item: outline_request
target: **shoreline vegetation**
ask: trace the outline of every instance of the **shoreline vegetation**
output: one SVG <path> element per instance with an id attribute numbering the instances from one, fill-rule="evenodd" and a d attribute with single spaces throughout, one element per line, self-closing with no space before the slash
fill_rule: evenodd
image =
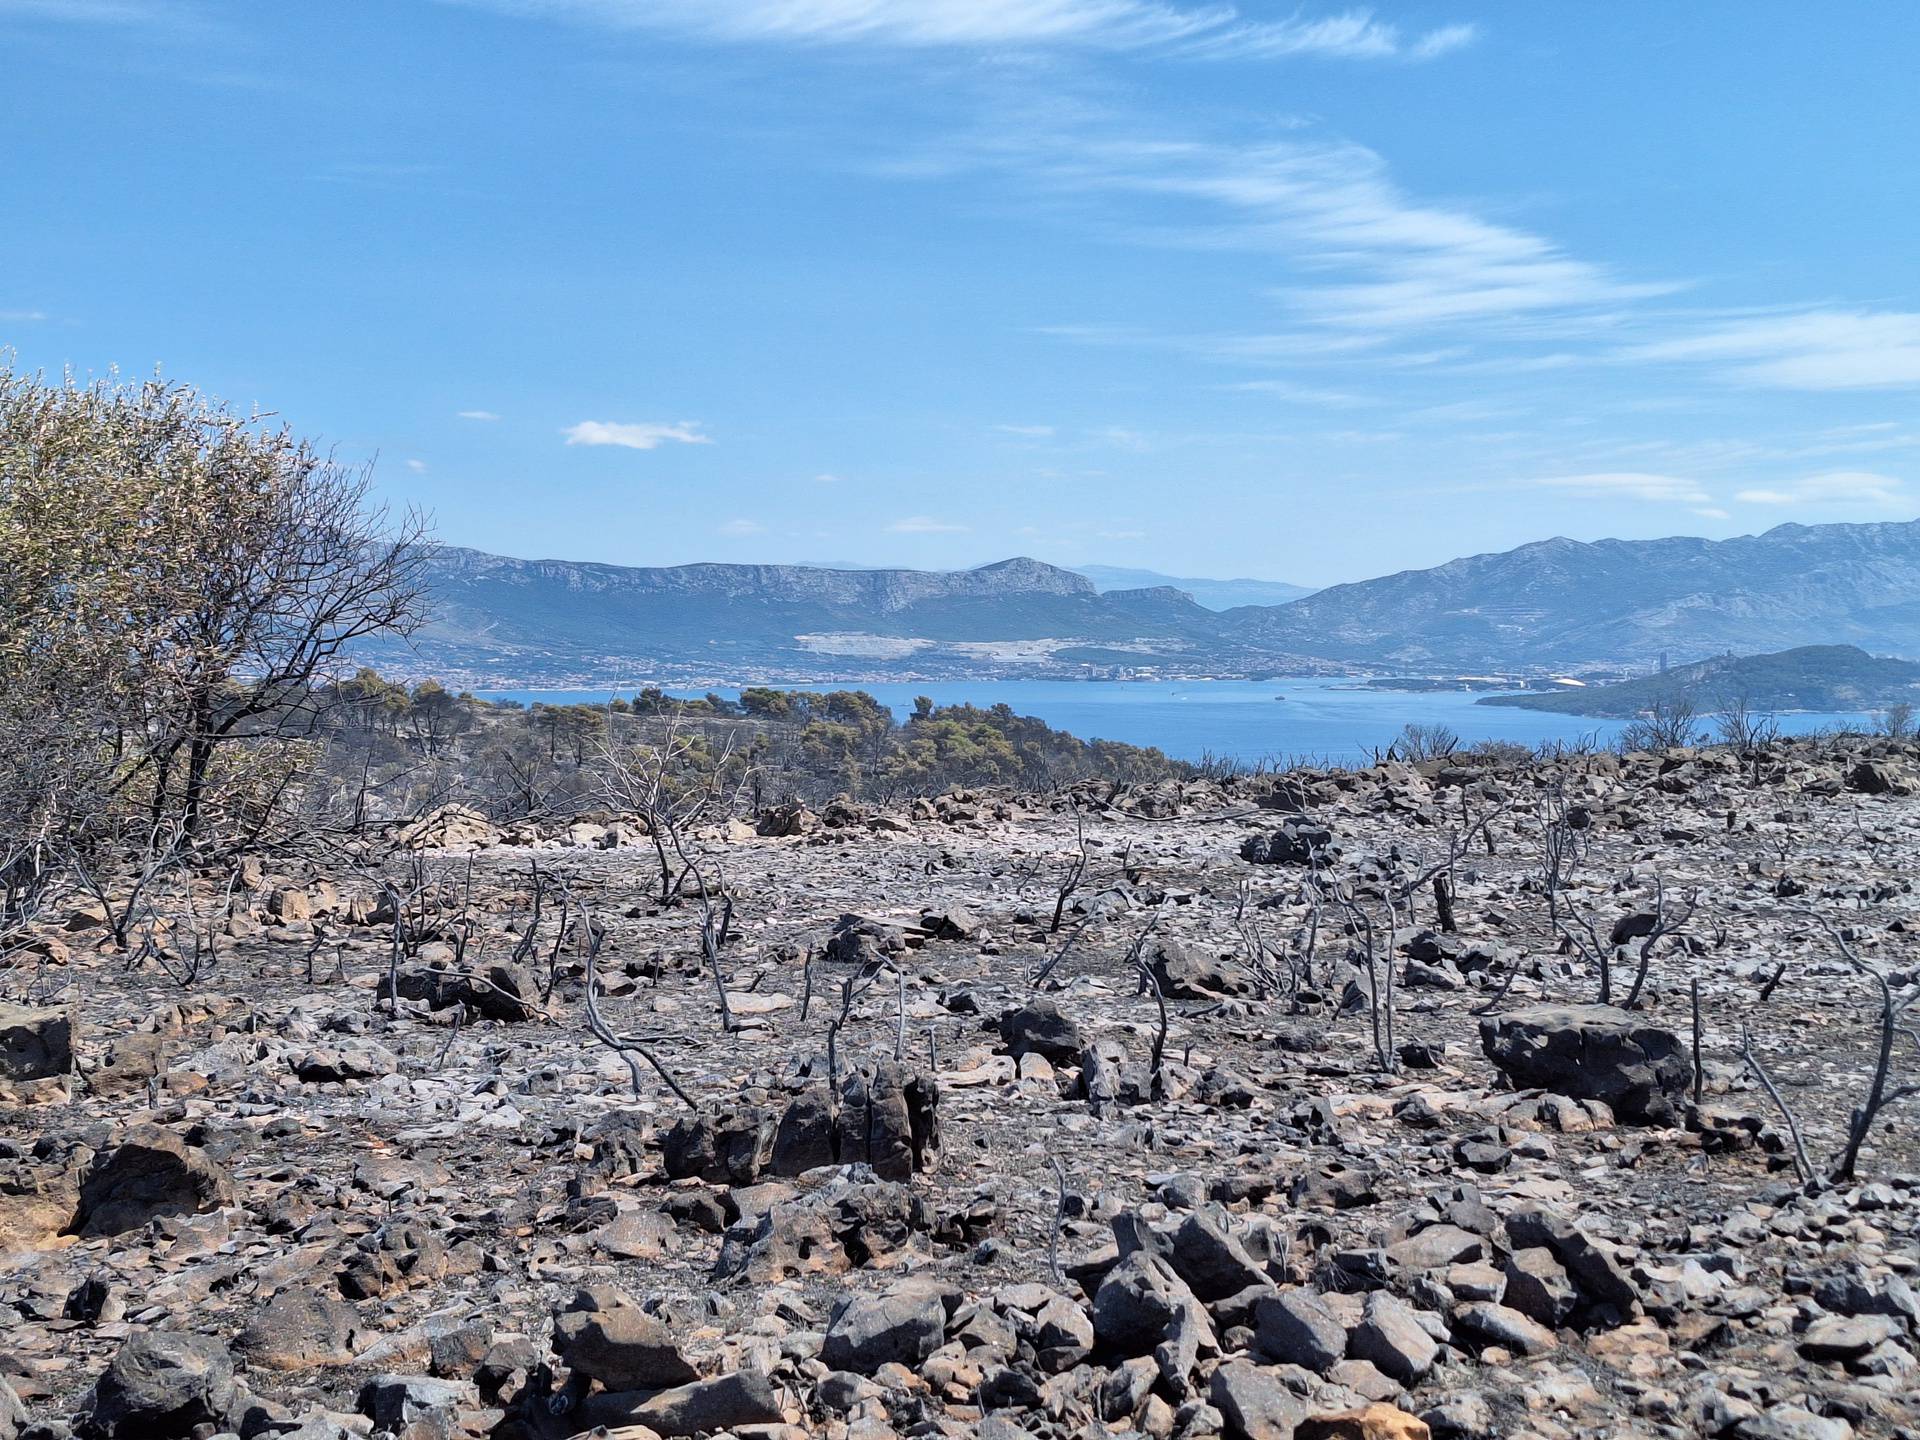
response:
<path id="1" fill-rule="evenodd" d="M 1633 719 L 1666 704 L 1686 703 L 1703 712 L 1724 713 L 1733 709 L 1780 714 L 1841 711 L 1883 711 L 1920 700 L 1920 662 L 1873 656 L 1851 645 L 1823 645 L 1756 655 L 1718 657 L 1607 685 L 1482 697 L 1478 704 L 1602 718 Z"/>

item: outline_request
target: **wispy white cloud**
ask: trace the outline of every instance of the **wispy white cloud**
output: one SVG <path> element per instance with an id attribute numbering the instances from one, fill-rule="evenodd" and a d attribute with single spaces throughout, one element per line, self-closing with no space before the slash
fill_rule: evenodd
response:
<path id="1" fill-rule="evenodd" d="M 415 458 L 411 458 L 404 461 L 408 470 L 414 473 L 425 473 L 429 467 L 425 461 Z"/>
<path id="2" fill-rule="evenodd" d="M 1472 24 L 1451 24 L 1410 37 L 1395 24 L 1375 19 L 1370 11 L 1361 9 L 1318 18 L 1294 17 L 1280 21 L 1246 22 L 1235 17 L 1201 33 L 1184 47 L 1193 54 L 1278 58 L 1299 55 L 1320 55 L 1354 59 L 1430 60 L 1470 44 L 1478 35 Z"/>
<path id="3" fill-rule="evenodd" d="M 714 442 L 701 432 L 698 422 L 657 423 L 627 423 L 583 421 L 564 429 L 566 445 L 613 446 L 642 450 L 652 450 L 667 442 L 702 445 Z"/>
<path id="4" fill-rule="evenodd" d="M 1095 156 L 1106 172 L 1088 177 L 1096 184 L 1201 202 L 1225 219 L 1227 228 L 1213 231 L 1218 241 L 1283 252 L 1314 278 L 1273 292 L 1321 324 L 1352 330 L 1406 329 L 1614 307 L 1674 291 L 1674 282 L 1623 280 L 1599 264 L 1570 256 L 1548 238 L 1482 218 L 1466 206 L 1417 200 L 1396 183 L 1380 154 L 1349 141 L 1286 141 L 1250 145 L 1187 143 L 1113 146 Z"/>
<path id="5" fill-rule="evenodd" d="M 1282 379 L 1263 379 L 1236 383 L 1225 388 L 1238 392 L 1268 395 L 1291 404 L 1340 409 L 1362 407 L 1377 403 L 1366 396 L 1330 388 L 1310 385 Z"/>
<path id="6" fill-rule="evenodd" d="M 966 525 L 946 522 L 934 517 L 920 515 L 902 518 L 891 523 L 887 528 L 891 533 L 912 534 L 937 534 L 964 533 L 970 528 Z"/>
<path id="7" fill-rule="evenodd" d="M 1730 379 L 1763 386 L 1818 391 L 1920 386 L 1920 312 L 1812 309 L 1790 314 L 1758 317 L 1719 324 L 1707 322 L 1695 330 L 1627 349 L 1627 358 L 1645 361 L 1703 362 L 1720 365 Z"/>
<path id="8" fill-rule="evenodd" d="M 1822 307 L 1743 315 L 1656 301 L 1690 289 L 1689 277 L 1628 275 L 1601 259 L 1573 253 L 1547 234 L 1487 214 L 1482 204 L 1414 195 L 1397 180 L 1382 155 L 1351 141 L 1286 134 L 1254 140 L 1195 138 L 1085 104 L 1017 110 L 895 168 L 901 176 L 944 177 L 969 168 L 1004 172 L 1044 200 L 1125 243 L 1250 251 L 1278 260 L 1290 274 L 1266 293 L 1290 309 L 1294 324 L 1236 334 L 1181 333 L 1116 323 L 1048 325 L 1041 332 L 1081 343 L 1165 348 L 1228 364 L 1420 368 L 1451 373 L 1550 373 L 1582 366 L 1681 365 L 1750 387 L 1827 391 L 1920 387 L 1920 312 Z"/>
<path id="9" fill-rule="evenodd" d="M 457 0 L 530 16 L 562 19 L 606 28 L 677 34 L 710 41 L 880 45 L 899 47 L 1076 47 L 1128 51 L 1159 51 L 1198 58 L 1275 58 L 1295 56 L 1424 62 L 1461 48 L 1477 37 L 1474 26 L 1455 23 L 1412 33 L 1361 8 L 1315 18 L 1299 15 L 1281 20 L 1255 19 L 1225 0 L 1185 4 L 1167 0 Z"/>
<path id="10" fill-rule="evenodd" d="M 750 518 L 741 517 L 729 520 L 717 527 L 717 533 L 730 537 L 749 537 L 765 534 L 767 526 Z"/>
<path id="11" fill-rule="evenodd" d="M 1886 509 L 1907 509 L 1913 507 L 1914 501 L 1899 478 L 1871 472 L 1845 471 L 1812 475 L 1778 488 L 1751 488 L 1736 492 L 1734 499 L 1746 504 L 1768 506 L 1855 506 Z"/>
<path id="12" fill-rule="evenodd" d="M 1039 424 L 1000 424 L 993 427 L 999 432 L 1017 437 L 1035 439 L 1051 438 L 1057 432 L 1053 425 Z"/>
<path id="13" fill-rule="evenodd" d="M 1683 281 L 1622 276 L 1603 263 L 1573 255 L 1547 236 L 1484 216 L 1468 203 L 1415 197 L 1396 180 L 1382 155 L 1350 140 L 1282 135 L 1249 141 L 1154 134 L 1135 121 L 1071 109 L 1017 115 L 926 155 L 903 175 L 947 176 L 969 168 L 1002 171 L 1053 203 L 1077 203 L 1089 222 L 1126 243 L 1250 251 L 1281 262 L 1288 278 L 1266 293 L 1292 311 L 1293 325 L 1260 334 L 1166 337 L 1117 325 L 1053 325 L 1046 332 L 1092 344 L 1170 343 L 1223 360 L 1274 364 L 1321 363 L 1331 356 L 1423 366 L 1459 365 L 1479 358 L 1471 348 L 1445 346 L 1402 353 L 1414 334 L 1515 338 L 1617 337 L 1619 312 L 1685 287 Z M 1564 344 L 1549 363 L 1567 363 Z"/>
<path id="14" fill-rule="evenodd" d="M 1417 60 L 1430 60 L 1470 45 L 1478 38 L 1478 27 L 1469 23 L 1454 23 L 1439 27 L 1420 36 L 1409 49 L 1410 57 Z"/>
<path id="15" fill-rule="evenodd" d="M 1687 478 L 1640 472 L 1604 472 L 1600 473 L 1543 477 L 1526 482 L 1533 486 L 1557 490 L 1583 498 L 1636 500 L 1659 503 L 1677 503 L 1692 506 L 1710 506 L 1714 499 L 1697 481 Z"/>
<path id="16" fill-rule="evenodd" d="M 479 422 L 492 422 L 499 421 L 502 417 L 497 413 L 482 409 L 460 410 L 455 417 L 465 420 Z"/>
<path id="17" fill-rule="evenodd" d="M 0 323 L 37 323 L 46 321 L 51 317 L 45 312 L 37 310 L 0 310 Z"/>

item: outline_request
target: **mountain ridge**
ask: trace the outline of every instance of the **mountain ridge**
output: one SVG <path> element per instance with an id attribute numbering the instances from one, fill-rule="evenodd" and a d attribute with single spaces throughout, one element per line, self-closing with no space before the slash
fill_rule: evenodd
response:
<path id="1" fill-rule="evenodd" d="M 1188 677 L 1383 669 L 1424 674 L 1626 672 L 1732 653 L 1769 653 L 1804 645 L 1849 644 L 1880 654 L 1920 656 L 1920 520 L 1810 526 L 1791 523 L 1745 537 L 1578 541 L 1562 536 L 1334 587 L 1282 604 L 1210 610 L 1175 585 L 1103 590 L 1088 575 L 1023 556 L 956 571 L 703 563 L 658 568 L 512 558 L 455 546 L 435 547 L 427 561 L 435 612 L 411 649 L 366 647 L 366 653 L 409 666 L 422 659 L 454 673 L 593 677 L 666 671 L 772 679 L 1060 677 L 1146 672 Z"/>
<path id="2" fill-rule="evenodd" d="M 1218 611 L 1249 605 L 1272 605 L 1285 604 L 1316 592 L 1314 588 L 1285 582 L 1245 578 L 1222 579 L 1176 576 L 1148 569 L 1088 564 L 1069 568 L 1093 580 L 1103 594 L 1115 590 L 1169 586 L 1190 595 L 1205 608 Z"/>
<path id="3" fill-rule="evenodd" d="M 664 567 L 627 567 L 595 562 L 516 559 L 462 547 L 436 546 L 426 557 L 433 616 L 407 647 L 364 645 L 361 653 L 381 664 L 416 665 L 422 658 L 456 675 L 589 679 L 654 672 L 796 680 L 877 675 L 1076 674 L 1132 663 L 1253 664 L 1259 657 L 1220 631 L 1217 616 L 1170 586 L 1100 593 L 1088 577 L 1023 556 L 959 571 L 831 570 L 811 566 L 704 563 Z"/>
<path id="4" fill-rule="evenodd" d="M 1371 663 L 1553 667 L 1647 664 L 1666 652 L 1683 661 L 1727 651 L 1773 651 L 1799 644 L 1848 643 L 1883 651 L 1920 651 L 1920 521 L 1809 526 L 1788 522 L 1760 534 L 1715 541 L 1699 537 L 1581 542 L 1560 535 L 1504 551 L 1460 557 L 1439 566 L 1338 585 L 1282 607 L 1251 607 L 1224 612 L 1230 631 L 1245 642 Z"/>

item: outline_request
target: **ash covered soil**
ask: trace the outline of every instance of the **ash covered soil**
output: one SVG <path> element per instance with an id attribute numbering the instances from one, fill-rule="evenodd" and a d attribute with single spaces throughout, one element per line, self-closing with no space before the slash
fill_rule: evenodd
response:
<path id="1" fill-rule="evenodd" d="M 416 1436 L 1054 1436 L 1838 1436 L 1915 1434 L 1920 1184 L 1913 1133 L 1920 1040 L 1897 1013 L 1885 1097 L 1850 1171 L 1839 1160 L 1880 1058 L 1883 1020 L 1920 986 L 1911 876 L 1920 842 L 1920 763 L 1911 747 L 1862 741 L 1482 768 L 1450 761 L 1038 797 L 982 793 L 729 823 L 682 837 L 700 872 L 665 906 L 654 845 L 631 818 L 498 826 L 454 811 L 327 864 L 270 854 L 155 896 L 160 954 L 116 945 L 97 901 L 69 899 L 0 973 L 0 1437 Z M 1748 1044 L 1797 1124 L 1799 1142 L 1742 1053 Z"/>

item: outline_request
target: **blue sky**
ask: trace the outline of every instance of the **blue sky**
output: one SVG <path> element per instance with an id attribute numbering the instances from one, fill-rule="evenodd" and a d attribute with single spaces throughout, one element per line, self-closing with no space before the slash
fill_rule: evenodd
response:
<path id="1" fill-rule="evenodd" d="M 714 559 L 965 565 L 1013 554 L 1325 584 L 1544 538 L 1747 533 L 1786 521 L 1910 519 L 1919 511 L 1920 273 L 1910 259 L 1920 208 L 1920 8 L 1907 5 L 1414 3 L 1363 9 L 1178 0 L 382 0 L 302 5 L 175 0 L 1 0 L 0 341 L 30 367 L 164 372 L 283 416 L 353 460 L 374 455 L 385 494 L 432 510 L 442 539 L 508 553 L 648 564 Z"/>

